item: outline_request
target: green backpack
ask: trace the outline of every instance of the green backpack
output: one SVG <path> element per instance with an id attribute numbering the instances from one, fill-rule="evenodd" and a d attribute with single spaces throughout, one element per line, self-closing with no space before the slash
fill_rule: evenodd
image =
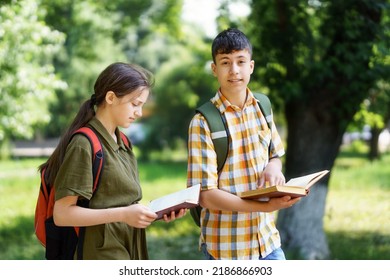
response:
<path id="1" fill-rule="evenodd" d="M 219 110 L 215 106 L 210 100 L 196 109 L 196 112 L 202 114 L 206 120 L 209 126 L 211 133 L 212 140 L 214 145 L 217 156 L 217 171 L 220 172 L 225 163 L 228 153 L 229 147 L 229 143 L 228 130 L 223 120 Z M 267 96 L 261 93 L 253 93 L 262 112 L 266 119 L 269 128 L 271 129 L 272 121 L 272 113 L 271 102 Z M 190 209 L 190 213 L 195 223 L 200 227 L 200 216 L 202 208 L 201 206 L 199 206 Z"/>

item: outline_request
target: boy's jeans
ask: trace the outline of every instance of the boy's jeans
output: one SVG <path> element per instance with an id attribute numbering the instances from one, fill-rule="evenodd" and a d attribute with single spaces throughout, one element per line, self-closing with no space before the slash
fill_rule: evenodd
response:
<path id="1" fill-rule="evenodd" d="M 286 260 L 285 255 L 282 249 L 281 248 L 277 248 L 272 252 L 270 254 L 263 258 L 260 257 L 259 260 Z M 206 260 L 215 260 L 208 252 L 206 246 L 206 244 L 202 244 L 201 247 L 201 249 L 204 255 Z"/>

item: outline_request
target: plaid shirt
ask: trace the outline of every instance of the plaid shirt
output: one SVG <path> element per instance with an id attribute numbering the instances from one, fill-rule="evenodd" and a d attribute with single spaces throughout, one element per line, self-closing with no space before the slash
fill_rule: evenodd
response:
<path id="1" fill-rule="evenodd" d="M 216 153 L 211 138 L 209 127 L 204 117 L 197 113 L 193 118 L 189 127 L 189 137 L 188 178 L 187 185 L 189 186 L 201 183 L 203 191 L 217 188 L 235 194 L 239 192 L 258 188 L 260 176 L 270 158 L 284 156 L 284 148 L 274 123 L 273 122 L 271 131 L 253 95 L 248 88 L 248 98 L 243 109 L 233 105 L 219 92 L 211 99 L 224 117 L 229 129 L 230 144 L 228 157 L 222 171 L 217 175 L 217 168 Z M 260 256 L 264 257 L 281 246 L 279 233 L 275 226 L 273 213 L 253 212 L 219 211 L 203 208 L 201 216 L 201 229 L 200 244 L 205 243 L 210 254 L 217 259 L 259 259 Z"/>

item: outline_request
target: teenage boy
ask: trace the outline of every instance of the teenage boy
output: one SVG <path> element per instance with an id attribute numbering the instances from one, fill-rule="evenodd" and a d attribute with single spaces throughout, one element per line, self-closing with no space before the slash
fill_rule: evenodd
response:
<path id="1" fill-rule="evenodd" d="M 245 34 L 236 29 L 230 28 L 217 35 L 212 44 L 212 54 L 213 62 L 211 66 L 212 71 L 219 83 L 219 89 L 211 100 L 220 112 L 227 127 L 229 140 L 229 152 L 224 166 L 221 171 L 217 173 L 217 161 L 209 127 L 204 117 L 200 114 L 195 115 L 190 124 L 188 146 L 189 150 L 188 163 L 188 186 L 201 183 L 200 203 L 202 207 L 201 222 L 200 246 L 207 259 L 285 259 L 279 233 L 275 226 L 273 212 L 277 210 L 289 207 L 298 202 L 300 198 L 292 199 L 287 196 L 266 201 L 245 200 L 238 197 L 237 193 L 258 188 L 264 187 L 266 183 L 270 185 L 280 185 L 285 183 L 280 157 L 284 155 L 284 149 L 275 125 L 273 121 L 270 129 L 252 93 L 247 86 L 254 69 L 254 62 L 252 58 L 252 46 Z"/>

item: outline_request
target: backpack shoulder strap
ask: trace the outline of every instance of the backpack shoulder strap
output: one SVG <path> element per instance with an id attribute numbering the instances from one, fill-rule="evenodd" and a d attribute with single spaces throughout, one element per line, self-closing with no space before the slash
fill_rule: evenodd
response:
<path id="1" fill-rule="evenodd" d="M 255 97 L 260 108 L 267 122 L 269 128 L 271 128 L 272 124 L 272 108 L 270 100 L 265 94 L 259 93 L 253 93 L 254 97 Z"/>
<path id="2" fill-rule="evenodd" d="M 219 110 L 216 107 L 210 100 L 196 109 L 197 112 L 202 114 L 206 120 L 210 128 L 211 136 L 217 156 L 217 166 L 218 173 L 222 168 L 227 158 L 229 143 L 229 139 L 227 134 L 228 130 L 223 120 Z"/>
<path id="3" fill-rule="evenodd" d="M 78 134 L 82 134 L 87 137 L 90 142 L 93 154 L 92 163 L 93 161 L 92 169 L 93 167 L 93 192 L 95 192 L 100 182 L 100 178 L 103 167 L 103 150 L 102 145 L 96 133 L 92 128 L 88 127 L 81 127 L 80 129 L 76 130 L 73 134 L 73 135 Z"/>
<path id="4" fill-rule="evenodd" d="M 104 157 L 103 148 L 99 138 L 98 138 L 97 133 L 93 128 L 89 127 L 82 127 L 75 131 L 73 135 L 77 134 L 81 134 L 87 137 L 90 142 L 92 149 L 93 154 L 92 157 L 93 186 L 93 193 L 96 192 L 100 182 L 101 174 L 103 169 Z M 85 234 L 85 227 L 79 227 L 78 232 L 77 259 L 83 259 L 83 245 Z M 82 203 L 83 207 L 89 207 L 88 202 Z"/>
<path id="5" fill-rule="evenodd" d="M 133 149 L 132 148 L 132 146 L 130 141 L 126 135 L 121 131 L 120 130 L 120 135 L 122 140 L 127 148 Z"/>
<path id="6" fill-rule="evenodd" d="M 47 184 L 46 173 L 46 168 L 48 167 L 44 167 L 41 171 L 40 174 L 41 178 L 40 189 L 46 201 L 50 200 L 49 199 L 50 191 L 50 187 L 48 183 Z"/>
<path id="7" fill-rule="evenodd" d="M 226 160 L 228 154 L 229 146 L 228 130 L 225 124 L 219 111 L 211 101 L 208 101 L 196 109 L 196 112 L 201 113 L 205 118 L 210 128 L 211 133 L 211 137 L 217 154 L 217 158 L 218 172 L 221 170 Z M 271 128 L 272 126 L 272 108 L 270 100 L 265 94 L 259 93 L 253 93 L 261 110 L 267 122 L 268 127 Z"/>

